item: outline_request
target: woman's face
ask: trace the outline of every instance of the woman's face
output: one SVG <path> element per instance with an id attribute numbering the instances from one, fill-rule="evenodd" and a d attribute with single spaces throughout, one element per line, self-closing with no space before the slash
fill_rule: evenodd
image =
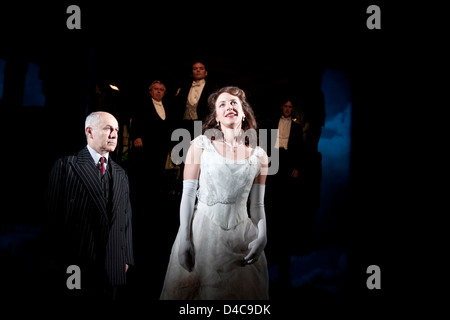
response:
<path id="1" fill-rule="evenodd" d="M 236 127 L 242 124 L 243 119 L 245 116 L 241 103 L 240 99 L 236 96 L 230 94 L 225 92 L 218 96 L 215 106 L 216 106 L 216 121 L 227 127 L 237 128 Z"/>

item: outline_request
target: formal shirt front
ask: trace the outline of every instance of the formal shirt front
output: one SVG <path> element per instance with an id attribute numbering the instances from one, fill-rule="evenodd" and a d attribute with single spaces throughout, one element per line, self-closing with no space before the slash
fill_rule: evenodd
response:
<path id="1" fill-rule="evenodd" d="M 155 108 L 157 113 L 162 120 L 164 120 L 166 119 L 166 115 L 164 107 L 162 103 L 162 101 L 158 101 L 152 98 L 153 104 Z"/>
<path id="2" fill-rule="evenodd" d="M 88 145 L 87 144 L 87 148 L 96 165 L 99 163 L 100 159 L 102 156 L 96 151 Z M 108 152 L 105 156 L 107 160 L 106 164 L 106 168 L 107 170 L 107 166 L 109 159 L 109 154 Z"/>
<path id="3" fill-rule="evenodd" d="M 204 87 L 206 83 L 205 79 L 203 79 L 199 81 L 194 81 L 191 86 L 186 103 L 186 108 L 184 116 L 185 121 L 186 120 L 196 120 L 198 119 L 197 110 L 198 103 Z"/>
<path id="4" fill-rule="evenodd" d="M 292 121 L 291 118 L 285 118 L 283 115 L 279 120 L 277 137 L 276 141 L 275 148 L 279 149 L 280 148 L 288 149 L 288 144 Z"/>

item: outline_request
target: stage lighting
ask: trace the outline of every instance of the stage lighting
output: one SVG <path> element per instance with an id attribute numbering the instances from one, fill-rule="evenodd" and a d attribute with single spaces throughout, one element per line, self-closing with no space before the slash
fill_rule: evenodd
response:
<path id="1" fill-rule="evenodd" d="M 116 85 L 110 84 L 109 85 L 112 90 L 119 91 L 119 89 Z"/>

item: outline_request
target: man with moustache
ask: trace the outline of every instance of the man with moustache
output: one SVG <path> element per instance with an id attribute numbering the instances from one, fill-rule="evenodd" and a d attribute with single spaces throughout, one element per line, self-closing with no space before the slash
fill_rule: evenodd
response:
<path id="1" fill-rule="evenodd" d="M 94 112 L 86 117 L 85 126 L 87 146 L 76 154 L 57 159 L 50 174 L 48 193 L 48 202 L 49 220 L 45 230 L 49 253 L 49 258 L 60 272 L 60 281 L 57 285 L 62 297 L 81 298 L 96 301 L 116 299 L 126 283 L 126 275 L 129 266 L 134 264 L 132 237 L 131 210 L 128 179 L 126 173 L 108 154 L 116 149 L 119 126 L 114 116 L 106 112 Z M 65 271 L 72 265 L 78 266 L 80 271 L 81 285 L 79 289 L 70 289 L 65 280 L 70 276 Z"/>

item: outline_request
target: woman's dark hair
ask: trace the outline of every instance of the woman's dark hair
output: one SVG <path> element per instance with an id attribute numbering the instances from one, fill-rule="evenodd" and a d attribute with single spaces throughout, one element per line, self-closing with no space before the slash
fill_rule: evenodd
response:
<path id="1" fill-rule="evenodd" d="M 219 96 L 223 93 L 228 93 L 239 98 L 244 112 L 245 118 L 242 125 L 242 128 L 245 132 L 249 129 L 257 129 L 257 124 L 252 107 L 250 105 L 247 100 L 245 92 L 241 89 L 237 87 L 233 86 L 228 86 L 220 89 L 214 92 L 208 97 L 208 101 L 209 115 L 205 119 L 203 126 L 203 131 L 217 127 L 216 116 L 216 107 L 215 105 Z"/>
<path id="2" fill-rule="evenodd" d="M 203 133 L 210 129 L 218 129 L 217 125 L 216 116 L 216 103 L 219 96 L 223 93 L 228 93 L 239 98 L 244 112 L 245 118 L 242 124 L 242 136 L 245 137 L 246 143 L 248 146 L 249 142 L 249 135 L 256 135 L 257 123 L 253 110 L 247 100 L 245 92 L 241 89 L 235 86 L 227 86 L 213 92 L 208 98 L 208 103 L 209 113 L 206 117 L 204 122 L 202 128 Z M 250 129 L 254 129 L 248 132 L 246 132 Z"/>

